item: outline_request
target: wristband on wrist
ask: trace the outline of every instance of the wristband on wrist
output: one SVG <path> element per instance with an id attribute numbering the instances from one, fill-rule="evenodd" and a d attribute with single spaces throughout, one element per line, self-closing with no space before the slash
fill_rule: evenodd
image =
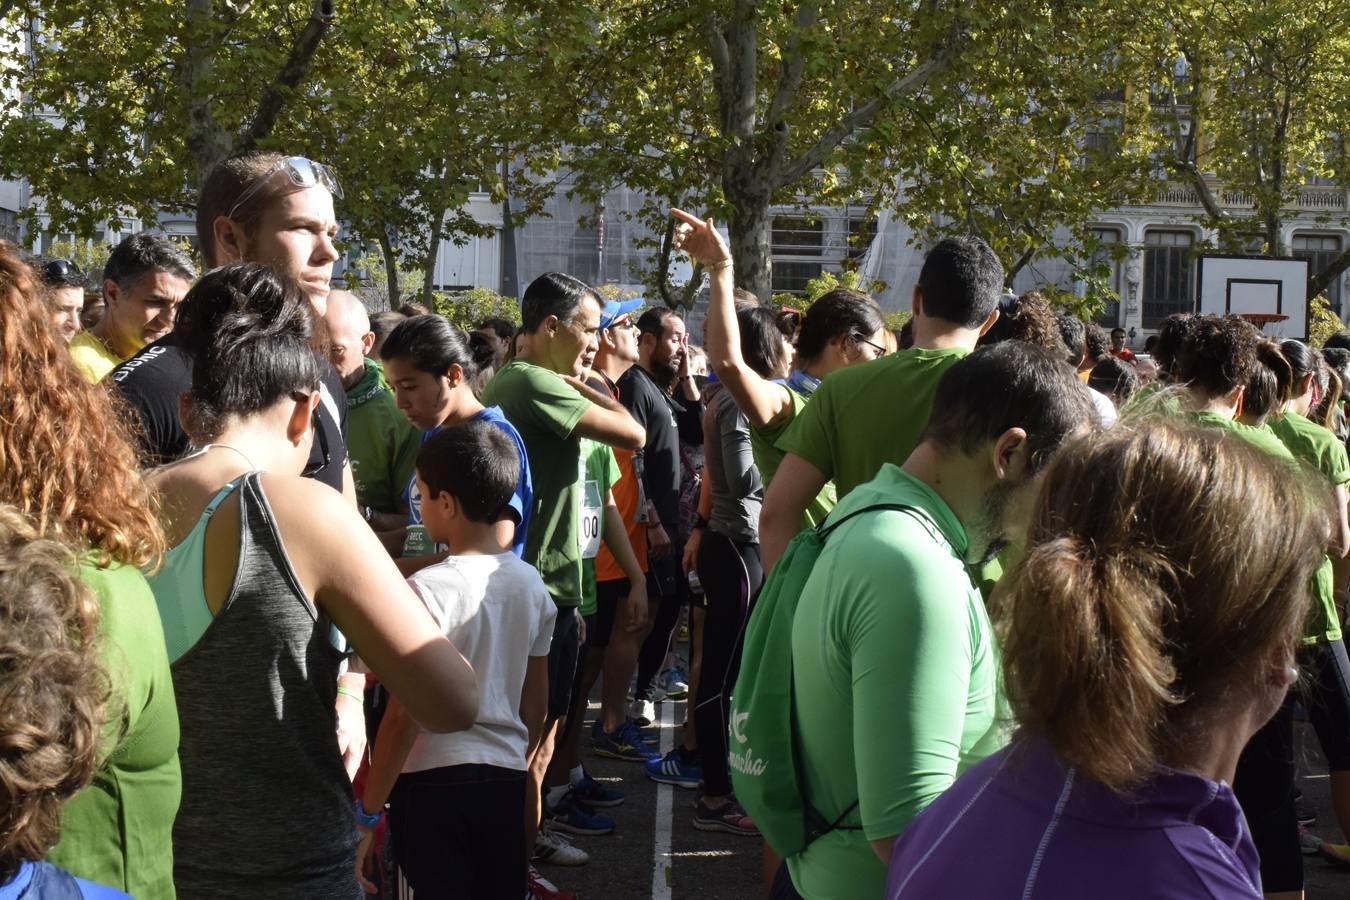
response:
<path id="1" fill-rule="evenodd" d="M 382 809 L 377 813 L 372 814 L 365 812 L 362 801 L 359 797 L 354 800 L 354 813 L 359 827 L 370 830 L 377 828 L 384 816 L 384 810 Z"/>
<path id="2" fill-rule="evenodd" d="M 697 514 L 692 528 L 699 529 L 706 529 L 710 523 L 708 519 L 701 514 Z"/>
<path id="3" fill-rule="evenodd" d="M 729 256 L 707 266 L 707 270 L 711 272 L 716 272 L 725 269 L 731 268 L 733 264 L 733 259 Z"/>
<path id="4" fill-rule="evenodd" d="M 337 690 L 337 694 L 348 696 L 356 700 L 361 703 L 364 703 L 364 693 L 342 685 L 338 685 Z"/>

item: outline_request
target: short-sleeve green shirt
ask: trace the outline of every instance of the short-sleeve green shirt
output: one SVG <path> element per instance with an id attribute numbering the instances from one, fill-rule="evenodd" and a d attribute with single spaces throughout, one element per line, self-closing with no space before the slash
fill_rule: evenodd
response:
<path id="1" fill-rule="evenodd" d="M 752 454 L 764 487 L 766 491 L 785 454 L 775 444 L 807 404 L 808 398 L 785 385 L 790 398 L 790 405 L 782 422 L 772 426 L 762 428 L 751 423 L 749 430 Z M 819 524 L 838 502 L 834 483 L 828 481 L 804 512 L 803 527 L 813 527 Z"/>
<path id="2" fill-rule="evenodd" d="M 1293 454 L 1268 426 L 1253 427 L 1213 412 L 1201 411 L 1189 414 L 1194 421 L 1204 426 L 1224 428 L 1235 434 L 1253 446 L 1289 463 L 1295 462 Z"/>
<path id="3" fill-rule="evenodd" d="M 501 368 L 487 386 L 482 399 L 486 405 L 499 406 L 509 422 L 517 429 L 525 445 L 533 480 L 534 505 L 523 559 L 535 566 L 556 604 L 562 608 L 575 608 L 582 600 L 582 574 L 579 521 L 583 486 L 579 477 L 581 462 L 580 437 L 571 433 L 591 404 L 556 373 L 523 359 L 516 359 Z"/>
<path id="4" fill-rule="evenodd" d="M 962 348 L 937 350 L 915 348 L 836 371 L 827 376 L 776 444 L 780 450 L 800 456 L 832 480 L 841 499 L 857 486 L 872 479 L 884 463 L 902 464 L 916 446 L 927 421 L 938 381 L 949 367 L 969 353 Z"/>
<path id="5" fill-rule="evenodd" d="M 873 900 L 883 895 L 886 870 L 868 842 L 898 834 L 966 769 L 1005 743 L 998 719 L 997 652 L 985 605 L 964 563 L 968 536 L 947 504 L 931 488 L 893 465 L 883 465 L 875 478 L 843 498 L 831 518 L 877 503 L 902 503 L 918 512 L 878 511 L 855 517 L 832 534 L 804 586 L 792 627 L 793 685 L 798 721 L 810 724 L 798 733 L 807 792 L 819 813 L 831 821 L 857 799 L 859 806 L 843 824 L 861 824 L 862 830 L 833 830 L 787 861 L 795 887 L 812 900 Z"/>
<path id="6" fill-rule="evenodd" d="M 180 803 L 181 775 L 178 756 L 179 720 L 163 632 L 154 598 L 140 570 L 115 564 L 103 570 L 86 561 L 80 565 L 79 576 L 98 595 L 101 611 L 102 663 L 113 688 L 101 754 L 103 761 L 91 784 L 72 798 L 62 809 L 62 837 L 46 858 L 84 879 L 115 887 L 137 898 L 174 898 L 172 828 Z"/>
<path id="7" fill-rule="evenodd" d="M 1282 417 L 1273 419 L 1267 424 L 1270 429 L 1298 459 L 1311 465 L 1324 475 L 1333 486 L 1350 484 L 1350 464 L 1344 444 L 1329 430 L 1294 412 L 1288 412 Z M 1330 558 L 1325 558 L 1315 574 L 1313 589 L 1314 608 L 1306 633 L 1308 637 L 1331 642 L 1343 637 L 1334 597 L 1334 575 Z"/>
<path id="8" fill-rule="evenodd" d="M 594 483 L 602 504 L 614 484 L 620 480 L 621 473 L 615 454 L 610 446 L 582 437 L 581 449 L 586 481 Z M 594 558 L 583 559 L 582 599 L 578 610 L 583 617 L 595 614 L 597 607 L 596 572 Z M 600 524 L 603 535 L 604 518 L 602 510 Z"/>

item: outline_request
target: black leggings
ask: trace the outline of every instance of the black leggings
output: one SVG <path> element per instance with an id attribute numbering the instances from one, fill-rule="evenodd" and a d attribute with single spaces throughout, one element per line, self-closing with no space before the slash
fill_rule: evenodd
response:
<path id="1" fill-rule="evenodd" d="M 1343 641 L 1339 639 L 1329 643 L 1321 643 L 1304 649 L 1299 658 L 1307 683 L 1302 699 L 1328 762 L 1328 770 L 1333 773 L 1350 771 L 1350 664 Z"/>
<path id="2" fill-rule="evenodd" d="M 737 542 L 708 528 L 703 537 L 698 551 L 697 570 L 708 601 L 703 628 L 702 661 L 694 718 L 705 792 L 713 796 L 724 796 L 732 793 L 728 765 L 728 702 L 739 673 L 741 658 L 741 633 L 745 623 L 751 598 L 759 591 L 764 579 L 760 549 L 758 542 Z"/>
<path id="3" fill-rule="evenodd" d="M 1304 872 L 1294 800 L 1293 699 L 1290 695 L 1272 719 L 1253 736 L 1243 751 L 1238 763 L 1233 788 L 1245 815 L 1259 856 L 1263 890 L 1268 893 L 1304 890 Z"/>
<path id="4" fill-rule="evenodd" d="M 688 593 L 688 583 L 680 571 L 684 545 L 673 540 L 670 555 L 659 560 L 651 560 L 647 583 L 649 601 L 658 601 L 653 627 L 640 649 L 637 666 L 635 692 L 635 699 L 651 699 L 653 681 L 660 671 L 670 647 L 676 624 Z"/>

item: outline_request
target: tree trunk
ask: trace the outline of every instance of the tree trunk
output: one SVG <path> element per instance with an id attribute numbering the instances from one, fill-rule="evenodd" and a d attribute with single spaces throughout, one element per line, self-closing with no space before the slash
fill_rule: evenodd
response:
<path id="1" fill-rule="evenodd" d="M 424 261 L 423 278 L 423 283 L 421 291 L 421 302 L 429 309 L 434 309 L 433 295 L 436 269 L 444 230 L 444 223 L 446 212 L 445 207 L 440 207 L 433 213 L 431 232 L 428 238 L 428 250 Z"/>
<path id="2" fill-rule="evenodd" d="M 388 308 L 392 310 L 401 305 L 398 267 L 389 232 L 387 227 L 381 226 L 379 240 L 384 262 L 386 277 L 386 287 Z"/>
<path id="3" fill-rule="evenodd" d="M 220 124 L 214 115 L 213 92 L 217 87 L 214 75 L 217 42 L 215 34 L 213 0 L 187 0 L 183 60 L 179 75 L 181 85 L 188 99 L 187 147 L 192 157 L 199 187 L 216 163 L 230 155 L 233 149 L 233 138 Z"/>
<path id="4" fill-rule="evenodd" d="M 772 296 L 771 222 L 768 193 L 742 189 L 733 191 L 734 178 L 725 178 L 724 190 L 732 211 L 729 218 L 730 247 L 735 266 L 735 285 L 751 292 L 765 304 L 770 304 Z"/>
<path id="5" fill-rule="evenodd" d="M 503 159 L 501 166 L 501 172 L 503 187 L 503 222 L 501 236 L 501 272 L 500 293 L 504 296 L 516 300 L 520 297 L 518 265 L 516 254 L 516 238 L 510 202 L 509 160 Z"/>

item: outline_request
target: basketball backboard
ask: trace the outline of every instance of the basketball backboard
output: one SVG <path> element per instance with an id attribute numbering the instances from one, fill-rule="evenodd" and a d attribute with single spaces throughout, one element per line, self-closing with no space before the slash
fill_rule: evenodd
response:
<path id="1" fill-rule="evenodd" d="M 1308 260 L 1298 258 L 1208 255 L 1199 258 L 1197 293 L 1200 314 L 1241 315 L 1263 328 L 1265 334 L 1278 339 L 1306 339 L 1308 328 L 1308 306 L 1306 292 Z"/>

